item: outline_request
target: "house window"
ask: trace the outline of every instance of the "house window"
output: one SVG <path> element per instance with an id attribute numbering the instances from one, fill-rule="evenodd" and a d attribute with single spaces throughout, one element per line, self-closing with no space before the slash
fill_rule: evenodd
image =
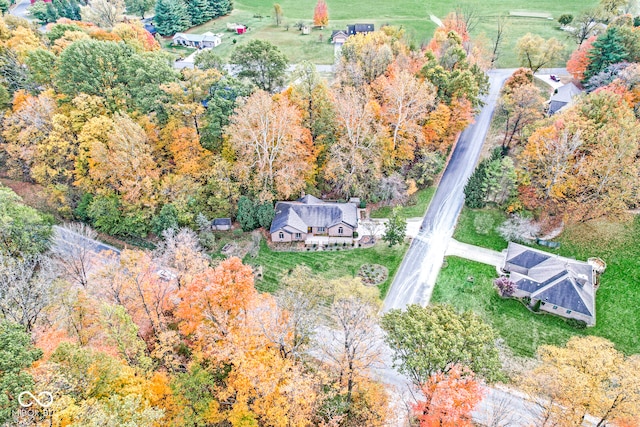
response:
<path id="1" fill-rule="evenodd" d="M 325 231 L 325 228 L 323 227 L 317 227 L 317 232 L 321 233 Z"/>
<path id="2" fill-rule="evenodd" d="M 338 234 L 343 234 L 344 232 L 344 231 L 343 227 L 339 227 L 338 230 Z"/>
<path id="3" fill-rule="evenodd" d="M 566 314 L 569 314 L 573 311 L 570 310 L 566 310 Z"/>
<path id="4" fill-rule="evenodd" d="M 284 239 L 284 234 L 285 233 L 281 232 L 279 234 L 279 239 Z"/>
<path id="5" fill-rule="evenodd" d="M 543 300 L 541 303 L 541 305 L 545 305 L 546 304 Z"/>
<path id="6" fill-rule="evenodd" d="M 301 233 L 295 233 L 295 238 L 297 239 L 301 239 Z"/>
<path id="7" fill-rule="evenodd" d="M 312 232 L 312 228 L 310 225 L 307 230 L 307 233 L 311 234 Z"/>
<path id="8" fill-rule="evenodd" d="M 555 305 L 554 304 L 553 309 L 557 309 L 558 307 L 559 306 Z"/>

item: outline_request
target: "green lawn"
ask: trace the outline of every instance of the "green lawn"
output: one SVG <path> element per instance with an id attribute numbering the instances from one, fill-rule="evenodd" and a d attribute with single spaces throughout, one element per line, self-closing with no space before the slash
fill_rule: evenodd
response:
<path id="1" fill-rule="evenodd" d="M 602 336 L 614 342 L 618 349 L 628 354 L 640 353 L 640 311 L 637 306 L 640 299 L 640 239 L 640 216 L 626 222 L 600 221 L 568 227 L 557 240 L 563 244 L 558 250 L 550 251 L 566 257 L 582 260 L 595 256 L 602 258 L 609 265 L 601 278 L 601 284 L 596 296 L 597 324 L 583 333 Z M 457 306 L 473 308 L 486 316 L 500 332 L 507 342 L 520 355 L 531 355 L 540 343 L 563 344 L 571 334 L 578 334 L 582 332 L 567 327 L 560 319 L 532 314 L 512 301 L 504 301 L 492 296 L 491 281 L 496 275 L 494 268 L 451 258 L 447 268 L 442 270 L 434 291 L 434 301 L 448 301 Z M 462 213 L 454 237 L 461 241 L 498 250 L 504 249 L 508 243 L 495 232 L 485 235 L 477 234 L 472 219 L 479 213 L 465 208 Z M 465 292 L 463 286 L 468 275 L 474 275 L 478 289 L 477 294 Z M 486 210 L 497 218 L 504 217 L 501 212 Z"/>
<path id="2" fill-rule="evenodd" d="M 381 299 L 385 295 L 396 272 L 407 248 L 406 244 L 390 248 L 382 242 L 371 248 L 339 251 L 305 252 L 274 252 L 267 247 L 266 243 L 262 241 L 258 256 L 254 258 L 249 255 L 245 257 L 244 262 L 255 266 L 259 265 L 263 266 L 263 279 L 256 283 L 256 287 L 262 292 L 272 292 L 277 291 L 281 277 L 289 273 L 298 265 L 303 264 L 307 266 L 315 273 L 324 278 L 329 279 L 347 276 L 352 277 L 356 276 L 362 264 L 381 264 L 389 269 L 389 279 L 380 285 Z"/>
<path id="3" fill-rule="evenodd" d="M 484 247 L 500 251 L 507 247 L 507 243 L 495 229 L 506 220 L 506 213 L 496 209 L 483 209 L 475 210 L 464 207 L 460 214 L 456 228 L 453 237 L 457 240 L 462 242 Z M 493 226 L 487 234 L 481 234 L 476 231 L 476 227 L 474 223 L 476 216 L 490 216 L 493 221 Z"/>
<path id="4" fill-rule="evenodd" d="M 499 334 L 516 355 L 529 357 L 534 356 L 538 346 L 544 344 L 563 345 L 572 336 L 582 332 L 568 326 L 564 320 L 554 316 L 532 313 L 517 300 L 504 300 L 499 297 L 493 288 L 492 281 L 496 276 L 496 271 L 494 267 L 455 257 L 447 257 L 446 264 L 441 271 L 432 294 L 431 302 L 444 302 L 449 303 L 462 310 L 472 310 L 481 316 L 495 328 Z M 468 276 L 474 276 L 473 284 L 467 281 Z"/>
<path id="5" fill-rule="evenodd" d="M 401 206 L 400 211 L 400 215 L 405 218 L 423 217 L 435 192 L 436 187 L 429 187 L 416 192 L 415 196 L 414 203 L 406 206 Z M 384 206 L 371 211 L 370 216 L 372 218 L 386 218 L 390 217 L 393 207 L 389 206 Z"/>
<path id="6" fill-rule="evenodd" d="M 470 0 L 455 3 L 445 0 L 438 0 L 426 3 L 420 0 L 404 0 L 400 2 L 384 0 L 354 0 L 347 2 L 328 1 L 330 19 L 329 26 L 323 31 L 314 31 L 309 35 L 302 35 L 293 27 L 286 31 L 284 25 L 277 28 L 272 17 L 273 3 L 262 0 L 237 0 L 231 16 L 218 19 L 192 30 L 198 34 L 207 31 L 224 32 L 228 35 L 216 50 L 224 57 L 228 56 L 233 47 L 232 39 L 236 37 L 237 43 L 243 43 L 252 38 L 268 39 L 277 44 L 287 55 L 292 64 L 304 60 L 327 64 L 333 62 L 333 47 L 327 42 L 332 29 L 345 29 L 347 24 L 360 23 L 374 23 L 377 28 L 386 24 L 402 26 L 415 46 L 428 42 L 436 26 L 429 18 L 430 13 L 442 18 L 457 5 L 473 8 L 478 19 L 472 34 L 489 46 L 494 35 L 498 17 L 508 15 L 510 11 L 526 11 L 550 13 L 555 19 L 563 13 L 570 13 L 576 16 L 583 10 L 597 4 L 597 0 L 564 0 L 560 1 L 540 0 L 534 3 L 524 0 L 471 2 Z M 503 53 L 498 64 L 501 68 L 518 66 L 515 54 L 515 46 L 517 39 L 528 32 L 538 33 L 545 38 L 554 36 L 567 44 L 567 54 L 576 47 L 574 42 L 568 39 L 555 20 L 536 18 L 509 17 L 504 39 Z M 283 24 L 292 25 L 301 20 L 311 23 L 316 0 L 279 0 L 284 15 Z M 238 22 L 248 25 L 251 30 L 246 35 L 238 36 L 226 32 L 226 22 Z M 262 19 L 253 16 L 262 15 Z M 319 42 L 320 33 L 323 41 Z"/>

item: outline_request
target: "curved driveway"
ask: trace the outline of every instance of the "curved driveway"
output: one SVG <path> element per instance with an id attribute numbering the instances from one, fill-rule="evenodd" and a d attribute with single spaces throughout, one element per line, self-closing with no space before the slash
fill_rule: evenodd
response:
<path id="1" fill-rule="evenodd" d="M 414 238 L 410 247 L 403 260 L 385 300 L 383 311 L 387 311 L 395 308 L 402 309 L 411 304 L 427 305 L 443 261 L 448 243 L 452 235 L 464 201 L 464 186 L 475 167 L 485 139 L 502 85 L 514 70 L 509 68 L 489 71 L 490 87 L 489 94 L 484 98 L 485 105 L 475 119 L 475 123 L 469 126 L 460 136 L 434 196 L 424 217 L 420 233 Z"/>

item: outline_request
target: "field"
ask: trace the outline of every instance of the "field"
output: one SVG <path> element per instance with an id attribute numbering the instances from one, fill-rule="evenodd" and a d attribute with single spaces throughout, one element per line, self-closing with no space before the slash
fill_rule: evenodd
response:
<path id="1" fill-rule="evenodd" d="M 302 35 L 293 25 L 300 20 L 311 24 L 316 0 L 279 0 L 283 13 L 283 23 L 279 28 L 274 25 L 272 2 L 261 0 L 237 0 L 232 15 L 209 22 L 190 31 L 197 33 L 209 31 L 225 33 L 224 43 L 215 50 L 222 56 L 227 58 L 234 46 L 233 39 L 239 44 L 254 38 L 270 40 L 281 48 L 292 63 L 308 60 L 321 64 L 333 63 L 333 47 L 328 41 L 332 30 L 345 28 L 347 24 L 360 23 L 374 23 L 377 28 L 386 24 L 403 27 L 414 46 L 420 46 L 431 38 L 436 25 L 428 18 L 432 14 L 441 18 L 457 6 L 467 10 L 473 10 L 478 19 L 472 34 L 489 45 L 494 35 L 498 18 L 515 11 L 525 11 L 552 15 L 554 20 L 536 17 L 508 17 L 502 56 L 497 65 L 501 67 L 514 67 L 518 65 L 514 50 L 517 39 L 528 32 L 536 33 L 546 38 L 553 36 L 566 43 L 568 53 L 575 48 L 574 42 L 568 39 L 555 20 L 564 12 L 576 16 L 583 10 L 596 4 L 598 0 L 565 0 L 559 1 L 541 0 L 534 3 L 523 0 L 512 0 L 508 2 L 497 0 L 481 2 L 454 3 L 444 0 L 438 0 L 428 3 L 418 0 L 389 1 L 385 0 L 354 0 L 347 2 L 328 1 L 330 21 L 328 27 L 323 30 L 315 30 L 309 35 Z M 245 35 L 238 36 L 226 32 L 226 22 L 238 22 L 248 25 L 250 31 Z"/>
<path id="2" fill-rule="evenodd" d="M 537 315 L 530 312 L 517 301 L 499 299 L 492 288 L 491 281 L 496 275 L 495 268 L 452 257 L 447 259 L 447 267 L 442 270 L 434 290 L 433 301 L 449 302 L 460 308 L 473 309 L 487 319 L 497 330 L 517 355 L 532 356 L 539 345 L 544 344 L 562 345 L 572 335 L 585 334 L 602 336 L 614 342 L 617 348 L 627 354 L 640 353 L 640 318 L 637 307 L 640 296 L 640 246 L 636 243 L 640 237 L 640 217 L 626 222 L 599 221 L 568 227 L 558 239 L 563 245 L 555 252 L 563 256 L 583 260 L 593 256 L 601 257 L 609 265 L 602 277 L 596 300 L 597 316 L 597 326 L 581 331 L 568 327 L 562 319 L 547 315 Z M 500 250 L 506 247 L 507 243 L 495 231 L 485 236 L 477 234 L 473 225 L 473 216 L 478 213 L 464 208 L 454 237 L 460 241 Z M 472 285 L 466 280 L 471 274 L 475 279 Z M 493 211 L 495 218 L 505 217 L 499 212 Z"/>
<path id="3" fill-rule="evenodd" d="M 263 268 L 263 280 L 256 282 L 256 287 L 262 292 L 273 292 L 277 290 L 282 276 L 292 271 L 295 266 L 302 264 L 306 265 L 315 273 L 326 279 L 330 279 L 347 276 L 352 277 L 356 276 L 362 264 L 381 264 L 389 269 L 389 278 L 379 286 L 382 298 L 384 297 L 397 270 L 407 248 L 406 244 L 390 248 L 382 242 L 371 248 L 365 249 L 356 249 L 340 251 L 306 252 L 273 252 L 267 246 L 263 241 L 258 255 L 254 258 L 249 255 L 244 259 L 244 263 L 256 266 L 260 264 Z"/>

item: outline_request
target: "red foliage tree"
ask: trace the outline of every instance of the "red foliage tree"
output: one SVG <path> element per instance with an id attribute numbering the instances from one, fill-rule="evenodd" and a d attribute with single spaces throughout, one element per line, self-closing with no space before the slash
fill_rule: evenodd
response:
<path id="1" fill-rule="evenodd" d="M 314 25 L 319 26 L 324 26 L 328 25 L 329 19 L 327 4 L 324 0 L 318 0 L 318 1 L 315 7 L 314 14 Z"/>
<path id="2" fill-rule="evenodd" d="M 483 393 L 480 386 L 469 369 L 459 366 L 454 366 L 447 374 L 439 373 L 432 375 L 428 382 L 421 387 L 426 399 L 417 403 L 413 408 L 416 417 L 422 427 L 472 427 L 471 413 L 482 398 Z"/>
<path id="3" fill-rule="evenodd" d="M 592 36 L 581 44 L 572 54 L 566 65 L 567 70 L 576 80 L 584 80 L 584 74 L 590 62 L 589 55 L 593 43 L 597 38 L 597 36 Z"/>

